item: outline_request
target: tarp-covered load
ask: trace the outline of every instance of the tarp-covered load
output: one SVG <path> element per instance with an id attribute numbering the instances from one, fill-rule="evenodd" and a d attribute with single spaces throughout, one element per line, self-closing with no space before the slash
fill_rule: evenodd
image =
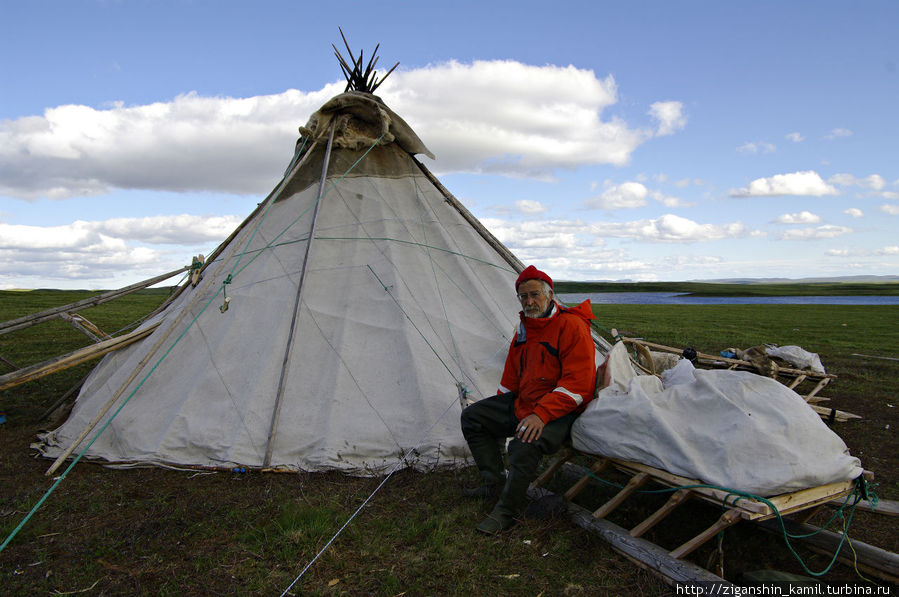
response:
<path id="1" fill-rule="evenodd" d="M 705 483 L 766 496 L 857 478 L 863 472 L 859 461 L 850 455 L 845 444 L 796 393 L 775 380 L 749 372 L 724 370 L 694 370 L 686 359 L 665 375 L 665 387 L 655 376 L 637 375 L 630 366 L 624 345 L 619 343 L 611 350 L 609 365 L 613 383 L 602 390 L 572 427 L 572 446 L 580 451 L 644 464 Z"/>

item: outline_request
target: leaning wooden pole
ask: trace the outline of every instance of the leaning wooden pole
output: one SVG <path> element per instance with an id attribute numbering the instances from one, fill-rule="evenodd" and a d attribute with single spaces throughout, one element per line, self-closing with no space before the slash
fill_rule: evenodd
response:
<path id="1" fill-rule="evenodd" d="M 130 333 L 126 335 L 107 340 L 49 360 L 0 376 L 0 390 L 4 390 L 51 374 L 56 372 L 97 358 L 115 350 L 122 348 L 149 335 L 159 324 L 155 323 L 145 328 Z"/>
<path id="2" fill-rule="evenodd" d="M 175 320 L 136 366 L 125 381 L 81 432 L 69 447 L 65 449 L 47 470 L 44 474 L 48 476 L 52 475 L 75 450 L 125 392 L 158 351 L 181 322 L 190 310 L 186 305 Z M 252 219 L 276 200 L 281 191 L 296 171 L 297 167 L 295 154 L 293 164 L 276 191 L 272 192 L 234 232 L 228 237 L 228 241 L 220 245 L 214 254 L 215 258 L 223 253 L 227 245 L 236 238 L 238 231 L 243 229 Z M 190 301 L 195 301 L 202 296 L 206 296 L 210 286 L 237 251 L 240 245 L 234 244 L 228 256 L 220 262 L 219 268 L 209 279 L 204 286 L 196 291 Z M 206 261 L 206 266 L 213 262 L 211 258 Z M 181 289 L 182 291 L 189 286 L 185 284 Z"/>
<path id="3" fill-rule="evenodd" d="M 150 286 L 189 270 L 189 265 L 178 269 L 120 289 L 106 292 L 71 304 L 53 308 L 38 313 L 25 316 L 5 322 L 0 323 L 0 335 L 4 334 L 55 318 L 62 313 L 76 311 L 101 304 Z"/>

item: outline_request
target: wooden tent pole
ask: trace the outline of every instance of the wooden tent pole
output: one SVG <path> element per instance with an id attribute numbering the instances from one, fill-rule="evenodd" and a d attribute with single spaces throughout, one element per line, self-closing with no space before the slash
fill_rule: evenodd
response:
<path id="1" fill-rule="evenodd" d="M 281 407 L 286 385 L 293 348 L 297 321 L 302 298 L 305 278 L 308 267 L 310 253 L 314 237 L 320 205 L 324 192 L 336 125 L 336 117 L 331 122 L 328 140 L 323 161 L 320 183 L 313 213 L 301 268 L 289 332 L 272 417 L 268 441 L 263 465 L 264 469 L 270 466 L 275 438 L 277 431 Z"/>
<path id="2" fill-rule="evenodd" d="M 436 176 L 427 169 L 415 156 L 410 154 L 411 159 L 428 179 L 443 195 L 445 199 L 478 233 L 483 239 L 503 257 L 513 270 L 519 273 L 525 268 L 524 264 L 488 230 L 474 216 L 439 180 Z"/>
<path id="3" fill-rule="evenodd" d="M 85 308 L 95 306 L 144 288 L 177 275 L 188 270 L 188 265 L 181 268 L 129 286 L 84 299 L 71 304 L 53 308 L 37 313 L 0 323 L 0 335 L 28 327 L 35 324 L 52 319 L 64 312 L 73 312 Z"/>
<path id="4" fill-rule="evenodd" d="M 0 391 L 46 376 L 60 370 L 74 366 L 99 357 L 137 341 L 149 335 L 158 326 L 158 322 L 146 328 L 135 331 L 123 336 L 100 342 L 64 355 L 27 367 L 18 370 L 0 377 Z"/>
<path id="5" fill-rule="evenodd" d="M 86 427 L 79 436 L 57 459 L 44 475 L 52 475 L 62 463 L 77 447 L 96 425 L 142 370 L 190 310 L 187 304 L 172 324 L 141 361 L 126 381 L 109 400 L 101 411 Z M 226 248 L 255 216 L 276 199 L 282 189 L 297 170 L 295 165 L 291 172 L 287 173 L 281 185 L 267 197 L 265 201 L 261 202 L 249 217 L 222 243 L 205 263 L 204 268 L 209 266 Z M 222 260 L 218 271 L 213 275 L 202 289 L 197 289 L 190 301 L 196 301 L 200 297 L 205 295 L 213 281 L 217 278 L 229 260 L 240 246 L 234 244 L 228 257 Z M 185 284 L 179 290 L 178 294 L 190 286 Z M 311 154 L 312 146 L 307 154 Z M 157 309 L 154 314 L 161 310 Z"/>
<path id="6" fill-rule="evenodd" d="M 512 268 L 518 274 L 525 269 L 524 264 L 500 241 L 452 194 L 426 166 L 413 155 L 409 154 L 412 160 L 426 177 L 441 193 L 445 199 L 475 230 Z M 591 325 L 591 333 L 595 344 L 607 353 L 611 349 L 611 345 L 594 330 Z"/>

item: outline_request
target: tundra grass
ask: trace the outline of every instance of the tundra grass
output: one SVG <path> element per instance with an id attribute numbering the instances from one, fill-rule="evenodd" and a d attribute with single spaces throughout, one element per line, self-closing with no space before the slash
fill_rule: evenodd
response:
<path id="1" fill-rule="evenodd" d="M 381 482 L 382 478 L 357 478 L 336 474 L 236 474 L 156 469 L 112 470 L 81 462 L 0 556 L 0 585 L 7 594 L 73 593 L 124 595 L 278 595 L 292 583 Z M 477 535 L 472 529 L 489 510 L 489 504 L 459 499 L 460 488 L 476 480 L 473 469 L 428 472 L 402 471 L 393 476 L 291 589 L 294 595 L 568 595 L 669 594 L 669 588 L 617 554 L 595 536 L 559 518 L 528 519 L 510 533 L 497 538 Z M 595 307 L 600 327 L 664 344 L 710 352 L 765 343 L 796 344 L 821 355 L 826 368 L 840 377 L 824 390 L 842 410 L 861 411 L 865 418 L 835 428 L 882 484 L 885 497 L 898 498 L 895 429 L 897 362 L 854 357 L 852 353 L 899 357 L 899 307 L 795 305 L 603 305 Z M 9 418 L 0 430 L 0 539 L 5 539 L 52 482 L 42 475 L 50 461 L 30 457 L 28 445 L 47 422 L 39 420 L 41 412 L 85 373 L 88 367 L 59 373 L 0 393 L 0 408 Z M 769 567 L 802 573 L 779 539 L 739 525 L 725 535 L 726 573 L 735 581 L 743 571 Z M 22 366 L 85 345 L 90 341 L 67 325 L 53 322 L 0 337 L 0 355 Z M 117 330 L 152 310 L 166 295 L 152 292 L 87 310 L 85 316 L 104 330 Z M 84 294 L 62 292 L 0 293 L 0 321 L 83 298 Z M 857 516 L 854 538 L 896 550 L 896 522 Z M 827 579 L 860 583 L 852 571 L 840 566 Z M 810 566 L 823 568 L 823 558 L 803 551 Z M 703 566 L 714 551 L 710 548 L 691 559 Z"/>

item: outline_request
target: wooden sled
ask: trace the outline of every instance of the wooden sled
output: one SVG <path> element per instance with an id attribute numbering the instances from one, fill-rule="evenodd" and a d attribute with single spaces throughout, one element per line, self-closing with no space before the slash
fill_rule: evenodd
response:
<path id="1" fill-rule="evenodd" d="M 743 520 L 754 522 L 770 521 L 780 530 L 775 517 L 791 515 L 785 522 L 802 524 L 823 505 L 834 500 L 844 500 L 853 490 L 853 481 L 835 483 L 765 498 L 770 504 L 759 500 L 739 497 L 722 490 L 699 486 L 701 482 L 638 463 L 584 454 L 595 460 L 589 469 L 567 462 L 579 452 L 569 447 L 563 449 L 531 486 L 530 495 L 535 498 L 553 495 L 544 487 L 560 472 L 573 483 L 564 494 L 569 515 L 576 524 L 597 533 L 615 549 L 642 567 L 660 575 L 669 582 L 723 582 L 721 569 L 716 575 L 684 559 L 724 530 Z M 675 510 L 686 502 L 696 500 L 708 502 L 724 510 L 718 519 L 709 527 L 669 551 L 643 538 L 648 531 L 661 523 Z M 663 506 L 628 530 L 607 520 L 607 516 L 648 482 L 676 489 Z M 571 501 L 590 484 L 594 475 L 616 469 L 631 478 L 612 498 L 591 511 Z M 891 582 L 899 581 L 899 556 L 853 540 L 853 546 L 858 553 L 873 553 L 871 561 L 866 563 L 859 558 L 858 568 Z M 848 562 L 854 556 L 849 551 Z"/>
<path id="2" fill-rule="evenodd" d="M 818 403 L 830 400 L 817 394 L 838 376 L 832 374 L 820 373 L 778 365 L 769 358 L 763 366 L 760 362 L 719 356 L 697 352 L 694 364 L 703 368 L 714 369 L 745 370 L 772 377 L 798 393 L 822 418 L 830 422 L 837 421 L 841 422 L 862 417 L 851 413 L 818 405 Z M 612 330 L 613 334 L 637 352 L 637 358 L 633 360 L 640 369 L 649 374 L 658 374 L 650 350 L 682 356 L 683 350 L 645 341 L 641 339 L 617 336 L 617 330 Z"/>

